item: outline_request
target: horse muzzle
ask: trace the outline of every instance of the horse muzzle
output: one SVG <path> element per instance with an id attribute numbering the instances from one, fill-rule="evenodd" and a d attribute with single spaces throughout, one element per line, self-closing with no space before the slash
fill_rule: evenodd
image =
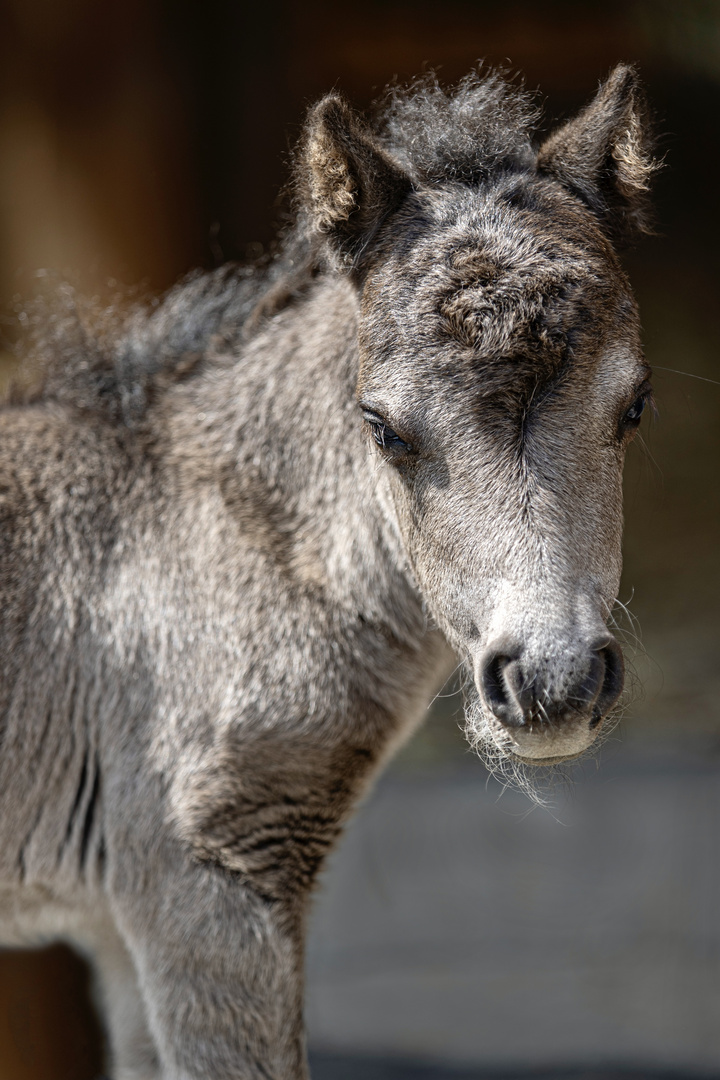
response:
<path id="1" fill-rule="evenodd" d="M 605 633 L 582 647 L 537 655 L 515 641 L 502 638 L 490 643 L 476 665 L 475 679 L 487 712 L 489 727 L 494 740 L 502 750 L 534 764 L 551 764 L 577 756 L 593 743 L 605 718 L 620 697 L 624 682 L 624 667 L 621 649 L 612 635 Z"/>

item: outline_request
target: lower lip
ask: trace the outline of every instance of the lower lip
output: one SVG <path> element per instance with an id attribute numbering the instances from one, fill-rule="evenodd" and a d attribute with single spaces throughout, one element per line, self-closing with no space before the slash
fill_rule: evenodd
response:
<path id="1" fill-rule="evenodd" d="M 543 758 L 532 758 L 524 757 L 516 753 L 512 753 L 512 757 L 516 760 L 524 764 L 536 767 L 547 767 L 569 762 L 574 760 L 581 756 L 584 751 L 579 751 L 568 755 Z"/>

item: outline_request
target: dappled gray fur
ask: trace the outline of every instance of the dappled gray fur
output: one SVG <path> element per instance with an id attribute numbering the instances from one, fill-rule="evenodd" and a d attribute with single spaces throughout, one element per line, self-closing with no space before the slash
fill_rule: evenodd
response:
<path id="1" fill-rule="evenodd" d="M 303 1080 L 302 977 L 305 909 L 317 871 L 371 777 L 422 717 L 432 693 L 459 658 L 467 674 L 469 738 L 483 752 L 517 766 L 571 759 L 590 747 L 622 689 L 622 658 L 605 625 L 619 582 L 622 460 L 650 391 L 633 297 L 611 244 L 643 229 L 649 153 L 634 72 L 620 67 L 585 112 L 535 148 L 527 99 L 497 76 L 470 76 L 452 92 L 427 81 L 394 96 L 374 127 L 333 94 L 311 109 L 296 160 L 297 222 L 267 268 L 194 275 L 158 303 L 98 308 L 65 287 L 21 312 L 28 331 L 22 370 L 0 415 L 0 644 L 4 661 L 0 693 L 0 930 L 6 943 L 66 937 L 92 958 L 108 1027 L 114 1080 Z"/>

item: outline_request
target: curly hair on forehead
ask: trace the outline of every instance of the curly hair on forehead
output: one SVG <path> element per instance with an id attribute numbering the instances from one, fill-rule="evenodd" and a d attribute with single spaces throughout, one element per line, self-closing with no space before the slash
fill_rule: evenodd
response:
<path id="1" fill-rule="evenodd" d="M 541 113 L 533 98 L 522 86 L 507 80 L 507 72 L 496 70 L 484 72 L 479 68 L 467 74 L 456 86 L 446 88 L 441 85 L 435 72 L 429 72 L 403 87 L 392 86 L 381 101 L 377 120 L 378 134 L 387 149 L 415 180 L 429 185 L 453 181 L 472 185 L 481 182 L 499 168 L 527 168 L 533 160 L 532 136 Z"/>

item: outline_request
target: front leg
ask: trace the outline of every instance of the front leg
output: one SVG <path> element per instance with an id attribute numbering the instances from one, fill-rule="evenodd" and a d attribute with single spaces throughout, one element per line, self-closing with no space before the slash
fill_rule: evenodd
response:
<path id="1" fill-rule="evenodd" d="M 142 797 L 128 801 L 128 786 L 119 780 L 110 797 L 121 812 L 107 816 L 111 828 L 108 885 L 114 916 L 133 957 L 165 1080 L 303 1080 L 307 1077 L 302 1016 L 304 911 L 309 890 L 327 851 L 337 837 L 355 795 L 374 760 L 371 748 L 363 744 L 339 745 L 284 734 L 281 742 L 271 735 L 240 741 L 230 733 L 208 761 L 179 776 L 168 793 L 158 778 L 146 779 Z M 144 806 L 147 818 L 136 816 Z"/>
<path id="2" fill-rule="evenodd" d="M 125 945 L 110 917 L 97 905 L 94 911 L 88 912 L 75 939 L 76 945 L 86 954 L 95 975 L 95 989 L 106 1026 L 109 1056 L 109 1074 L 113 1080 L 160 1080 L 158 1055 L 147 1025 L 145 1002 L 140 991 L 136 969 Z"/>
<path id="3" fill-rule="evenodd" d="M 196 862 L 178 846 L 160 874 L 157 865 L 144 874 L 143 888 L 136 893 L 125 891 L 114 900 L 115 915 L 135 962 L 161 1064 L 161 1080 L 307 1080 L 302 1013 L 303 950 L 301 915 L 278 901 L 260 895 L 237 874 L 210 864 Z"/>

